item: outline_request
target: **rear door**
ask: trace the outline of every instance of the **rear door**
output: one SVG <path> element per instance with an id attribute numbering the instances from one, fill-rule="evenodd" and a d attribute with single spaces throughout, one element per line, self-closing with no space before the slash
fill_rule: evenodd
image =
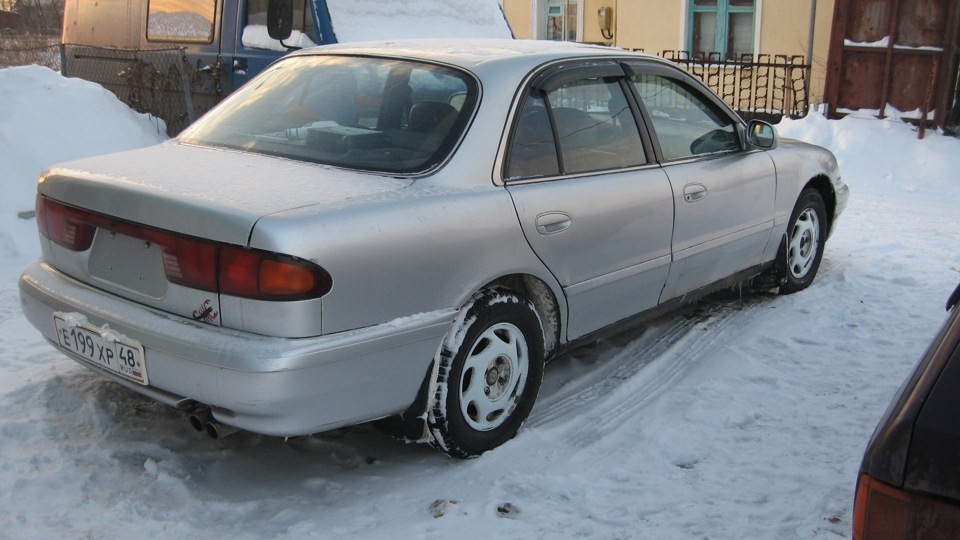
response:
<path id="1" fill-rule="evenodd" d="M 510 142 L 504 177 L 528 243 L 564 287 L 569 309 L 568 339 L 573 339 L 656 305 L 668 273 L 673 222 L 673 196 L 667 176 L 652 158 L 649 143 L 643 140 L 636 118 L 637 105 L 628 94 L 627 82 L 618 63 L 594 63 L 587 65 L 565 65 L 540 76 L 526 91 Z"/>
<path id="2" fill-rule="evenodd" d="M 739 120 L 701 85 L 679 71 L 660 65 L 638 63 L 629 65 L 631 86 L 636 92 L 653 129 L 658 158 L 671 183 L 673 202 L 676 212 L 672 249 L 673 263 L 660 301 L 664 302 L 715 283 L 742 271 L 758 266 L 773 229 L 776 188 L 776 171 L 772 160 L 766 152 L 758 150 L 744 151 L 740 139 Z"/>

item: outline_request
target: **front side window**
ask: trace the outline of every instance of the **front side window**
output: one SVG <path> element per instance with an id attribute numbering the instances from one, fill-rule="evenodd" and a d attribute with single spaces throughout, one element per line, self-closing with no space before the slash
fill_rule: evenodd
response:
<path id="1" fill-rule="evenodd" d="M 148 7 L 147 30 L 147 39 L 151 41 L 162 41 L 208 43 L 213 42 L 214 30 L 213 26 L 216 6 L 216 0 L 150 0 Z"/>
<path id="2" fill-rule="evenodd" d="M 181 134 L 178 140 L 191 144 L 224 147 L 356 169 L 394 173 L 417 173 L 429 169 L 446 157 L 460 138 L 478 101 L 478 86 L 472 77 L 451 68 L 407 60 L 329 55 L 291 57 L 276 64 L 239 90 Z"/>
<path id="3" fill-rule="evenodd" d="M 689 33 L 689 50 L 695 55 L 708 55 L 717 52 L 722 59 L 737 59 L 746 54 L 754 54 L 755 0 L 692 0 L 690 4 Z"/>
<path id="4" fill-rule="evenodd" d="M 507 177 L 516 178 L 582 173 L 637 166 L 647 162 L 636 122 L 617 78 L 598 78 L 582 79 L 565 84 L 549 92 L 533 88 L 525 103 L 512 138 Z"/>
<path id="5" fill-rule="evenodd" d="M 631 76 L 631 81 L 648 112 L 659 142 L 664 160 L 681 159 L 700 155 L 739 150 L 738 138 L 734 121 L 706 99 L 703 95 L 680 81 L 656 75 L 641 74 Z"/>

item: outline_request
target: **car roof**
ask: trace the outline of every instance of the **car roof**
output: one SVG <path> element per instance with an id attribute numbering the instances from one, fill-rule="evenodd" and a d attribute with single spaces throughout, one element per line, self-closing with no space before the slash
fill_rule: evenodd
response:
<path id="1" fill-rule="evenodd" d="M 463 40 L 441 39 L 417 39 L 413 40 L 387 40 L 327 45 L 303 50 L 295 55 L 338 54 L 384 56 L 416 59 L 455 65 L 477 73 L 494 73 L 498 70 L 509 71 L 516 70 L 527 72 L 548 62 L 566 59 L 603 57 L 607 58 L 646 59 L 663 62 L 659 57 L 605 46 L 568 42 L 536 40 L 478 39 Z"/>

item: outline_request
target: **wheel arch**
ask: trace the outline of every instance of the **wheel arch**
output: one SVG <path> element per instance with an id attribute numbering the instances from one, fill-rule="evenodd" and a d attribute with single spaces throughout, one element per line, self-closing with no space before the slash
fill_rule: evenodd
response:
<path id="1" fill-rule="evenodd" d="M 559 349 L 561 332 L 565 317 L 557 295 L 550 285 L 539 278 L 529 274 L 511 274 L 496 279 L 484 285 L 481 289 L 491 288 L 500 286 L 517 292 L 532 302 L 542 322 L 544 337 L 544 355 L 547 359 Z"/>
<path id="2" fill-rule="evenodd" d="M 533 305 L 543 325 L 544 341 L 544 359 L 546 360 L 559 349 L 561 332 L 565 321 L 565 304 L 561 295 L 549 284 L 542 279 L 531 274 L 515 273 L 493 279 L 468 295 L 472 298 L 477 292 L 487 289 L 499 287 L 511 290 L 528 299 Z M 396 415 L 376 421 L 378 428 L 388 434 L 408 442 L 428 442 L 432 439 L 426 421 L 429 402 L 429 398 L 436 375 L 437 364 L 436 359 L 430 364 L 413 402 L 406 410 Z"/>
<path id="3" fill-rule="evenodd" d="M 828 223 L 827 224 L 827 237 L 832 231 L 836 217 L 837 197 L 830 179 L 825 174 L 821 174 L 809 180 L 800 191 L 800 193 L 810 188 L 815 189 L 819 192 L 825 203 Z"/>

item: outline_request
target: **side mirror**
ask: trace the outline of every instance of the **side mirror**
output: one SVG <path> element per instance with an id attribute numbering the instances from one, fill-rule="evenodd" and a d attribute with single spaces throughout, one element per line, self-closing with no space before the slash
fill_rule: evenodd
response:
<path id="1" fill-rule="evenodd" d="M 282 42 L 291 36 L 293 23 L 293 11 L 292 0 L 269 0 L 267 10 L 267 21 L 268 33 L 271 38 Z"/>
<path id="2" fill-rule="evenodd" d="M 774 126 L 766 122 L 758 120 L 751 120 L 748 125 L 747 132 L 748 141 L 752 146 L 764 149 L 771 149 L 776 147 L 778 142 L 778 135 Z"/>

